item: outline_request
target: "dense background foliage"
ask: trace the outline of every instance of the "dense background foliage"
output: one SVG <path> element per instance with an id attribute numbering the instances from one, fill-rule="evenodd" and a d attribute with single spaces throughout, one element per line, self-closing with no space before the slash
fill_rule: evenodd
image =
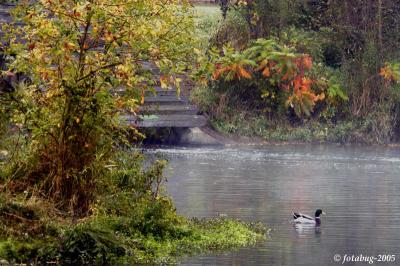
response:
<path id="1" fill-rule="evenodd" d="M 194 98 L 214 119 L 214 125 L 221 130 L 237 134 L 256 135 L 271 139 L 292 139 L 326 141 L 384 143 L 399 140 L 399 90 L 395 81 L 390 82 L 380 73 L 387 63 L 396 63 L 399 58 L 399 11 L 400 5 L 398 1 L 346 1 L 310 0 L 280 1 L 244 0 L 242 1 L 221 1 L 222 19 L 211 39 L 216 51 L 207 51 L 204 60 L 200 65 L 215 64 L 200 69 L 198 78 L 206 83 L 205 88 L 199 90 Z M 320 95 L 317 102 L 313 97 L 299 97 L 292 93 L 287 94 L 288 89 L 282 86 L 290 80 L 286 70 L 291 68 L 293 64 L 278 63 L 278 69 L 283 68 L 279 75 L 265 71 L 263 77 L 257 73 L 251 77 L 215 75 L 210 78 L 222 59 L 225 67 L 239 65 L 257 70 L 264 69 L 258 60 L 256 67 L 242 60 L 254 60 L 246 50 L 254 49 L 263 39 L 275 43 L 274 53 L 282 53 L 280 58 L 307 58 L 312 66 L 308 71 L 312 73 L 311 94 Z M 233 47 L 237 56 L 233 56 L 229 46 Z M 286 136 L 279 136 L 278 132 L 287 132 Z M 301 67 L 295 66 L 301 73 Z M 216 54 L 221 58 L 216 60 Z"/>

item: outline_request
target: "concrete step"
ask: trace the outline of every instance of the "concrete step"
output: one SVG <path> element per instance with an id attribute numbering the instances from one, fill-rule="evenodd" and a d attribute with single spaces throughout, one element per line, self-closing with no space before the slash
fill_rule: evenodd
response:
<path id="1" fill-rule="evenodd" d="M 154 76 L 158 76 L 158 78 L 161 74 L 160 70 L 159 69 L 154 63 L 147 61 L 140 61 L 140 64 L 144 70 L 150 71 L 152 72 Z"/>
<path id="2" fill-rule="evenodd" d="M 195 115 L 198 113 L 198 109 L 196 106 L 192 105 L 146 105 L 140 107 L 140 113 L 143 114 L 167 115 Z"/>
<path id="3" fill-rule="evenodd" d="M 177 97 L 177 90 L 173 88 L 164 88 L 166 89 L 159 87 L 155 87 L 154 89 L 150 89 L 147 91 L 145 93 L 146 96 L 151 97 L 155 95 L 162 96 L 173 96 Z"/>
<path id="4" fill-rule="evenodd" d="M 145 97 L 144 101 L 144 105 L 184 105 L 188 104 L 188 100 L 184 98 L 179 99 L 175 96 L 148 96 L 150 97 Z"/>
<path id="5" fill-rule="evenodd" d="M 10 12 L 17 6 L 12 4 L 11 5 L 5 4 L 4 4 L 0 4 L 0 15 L 3 16 L 11 17 L 11 13 Z"/>
<path id="6" fill-rule="evenodd" d="M 0 6 L 0 10 L 5 12 L 9 12 L 10 11 L 17 6 L 15 5 L 17 4 L 11 4 L 1 3 Z"/>
<path id="7" fill-rule="evenodd" d="M 0 16 L 5 17 L 10 17 L 11 19 L 10 9 L 8 9 L 0 8 Z"/>
<path id="8" fill-rule="evenodd" d="M 177 90 L 174 88 L 168 88 L 154 87 L 145 91 L 145 96 L 148 97 L 165 96 L 167 96 L 178 97 Z M 125 88 L 123 87 L 113 88 L 112 90 L 115 94 L 122 95 L 124 94 L 125 90 Z"/>
<path id="9" fill-rule="evenodd" d="M 10 12 L 12 8 L 6 8 L 8 7 L 1 6 L 0 9 L 0 24 L 9 23 L 11 23 L 13 19 L 12 18 L 10 14 Z"/>
<path id="10" fill-rule="evenodd" d="M 138 127 L 181 127 L 185 128 L 200 127 L 207 125 L 207 120 L 204 116 L 200 115 L 150 115 L 148 116 L 142 116 L 138 118 L 130 116 L 126 116 L 124 117 L 127 122 L 135 125 Z"/>

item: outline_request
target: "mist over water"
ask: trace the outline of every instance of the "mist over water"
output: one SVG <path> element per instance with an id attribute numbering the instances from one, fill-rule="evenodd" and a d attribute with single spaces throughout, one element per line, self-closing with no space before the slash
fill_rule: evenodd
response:
<path id="1" fill-rule="evenodd" d="M 173 198 L 179 213 L 188 217 L 214 217 L 224 213 L 229 217 L 247 220 L 260 220 L 272 229 L 269 239 L 258 246 L 220 254 L 206 255 L 183 259 L 181 265 L 342 265 L 332 260 L 335 254 L 374 256 L 386 254 L 396 255 L 396 265 L 400 258 L 400 150 L 380 147 L 350 147 L 321 145 L 313 146 L 270 146 L 257 149 L 215 148 L 166 148 L 146 150 L 150 158 L 164 158 L 169 160 L 167 191 Z M 304 227 L 294 228 L 290 223 L 292 211 L 299 211 L 313 215 L 317 207 L 322 209 L 328 214 L 322 217 L 322 225 L 316 231 L 314 227 Z M 344 265 L 367 265 L 363 263 L 345 263 Z M 376 262 L 372 265 L 395 265 L 390 263 L 380 263 Z"/>

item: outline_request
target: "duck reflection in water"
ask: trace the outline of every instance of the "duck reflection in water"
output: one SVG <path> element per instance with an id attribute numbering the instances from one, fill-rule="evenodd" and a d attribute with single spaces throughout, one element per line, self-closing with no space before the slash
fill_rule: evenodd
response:
<path id="1" fill-rule="evenodd" d="M 294 224 L 294 227 L 296 232 L 300 237 L 305 236 L 311 236 L 309 235 L 313 233 L 317 236 L 320 236 L 322 231 L 321 232 L 321 227 L 320 225 L 306 224 Z"/>

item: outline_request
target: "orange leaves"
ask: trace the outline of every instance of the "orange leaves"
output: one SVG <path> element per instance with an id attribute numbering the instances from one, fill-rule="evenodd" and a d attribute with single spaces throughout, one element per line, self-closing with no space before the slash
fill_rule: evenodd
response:
<path id="1" fill-rule="evenodd" d="M 230 70 L 231 68 L 229 67 L 219 68 L 218 64 L 217 66 L 217 70 L 213 72 L 215 73 L 212 74 L 212 78 L 215 80 L 218 80 L 222 74 Z"/>
<path id="2" fill-rule="evenodd" d="M 225 46 L 222 51 L 212 51 L 212 55 L 215 60 L 211 62 L 210 69 L 211 76 L 213 80 L 222 79 L 226 81 L 236 81 L 244 79 L 247 80 L 251 80 L 252 78 L 253 67 L 255 67 L 256 63 L 248 57 L 245 53 L 236 51 L 236 50 L 229 46 Z"/>
<path id="3" fill-rule="evenodd" d="M 252 73 L 261 73 L 261 80 L 265 79 L 272 86 L 276 86 L 280 88 L 288 94 L 286 104 L 295 110 L 296 115 L 300 117 L 304 114 L 310 115 L 316 103 L 325 99 L 325 93 L 318 94 L 313 91 L 312 86 L 317 83 L 308 75 L 313 66 L 313 59 L 308 55 L 299 55 L 292 53 L 277 52 L 266 58 L 258 57 L 255 66 L 243 63 L 246 59 L 232 61 L 240 56 L 231 56 L 229 64 L 223 61 L 214 65 L 216 69 L 212 74 L 212 79 L 217 80 L 223 78 L 227 81 L 235 80 L 239 81 L 243 79 L 253 82 L 253 78 Z M 264 93 L 264 99 L 268 99 L 265 95 L 270 95 Z M 261 81 L 254 81 L 256 84 Z"/>
<path id="4" fill-rule="evenodd" d="M 43 80 L 48 81 L 49 79 L 49 72 L 44 70 L 45 71 L 40 72 L 40 75 Z"/>
<path id="5" fill-rule="evenodd" d="M 400 81 L 400 64 L 392 64 L 386 63 L 384 67 L 382 67 L 379 74 L 387 81 L 398 82 Z"/>
<path id="6" fill-rule="evenodd" d="M 326 96 L 325 98 L 325 93 L 322 92 L 322 93 L 316 96 L 315 101 L 321 101 L 325 100 Z"/>
<path id="7" fill-rule="evenodd" d="M 271 74 L 269 68 L 267 67 L 263 70 L 262 75 L 267 78 L 270 77 Z"/>
<path id="8" fill-rule="evenodd" d="M 163 75 L 161 76 L 160 77 L 160 82 L 161 88 L 166 89 L 164 88 L 168 88 L 169 83 L 168 82 L 168 77 L 167 77 Z"/>
<path id="9" fill-rule="evenodd" d="M 263 60 L 262 60 L 259 65 L 255 70 L 256 71 L 262 71 L 262 75 L 266 78 L 269 78 L 271 75 L 271 70 L 275 67 L 276 63 L 274 61 L 270 61 L 267 59 Z M 278 70 L 277 70 L 278 72 L 280 71 Z"/>
<path id="10" fill-rule="evenodd" d="M 294 90 L 293 93 L 298 95 L 305 94 L 316 95 L 312 92 L 311 87 L 312 83 L 313 85 L 313 80 L 310 79 L 305 77 L 297 76 L 293 82 L 293 86 Z"/>
<path id="11" fill-rule="evenodd" d="M 274 78 L 276 84 L 285 91 L 289 93 L 289 95 L 286 103 L 293 108 L 297 116 L 301 117 L 303 114 L 310 115 L 316 103 L 325 99 L 325 94 L 323 93 L 318 95 L 313 91 L 312 87 L 315 81 L 307 75 L 307 72 L 311 70 L 313 66 L 313 59 L 308 55 L 292 56 L 281 54 L 281 57 L 275 57 L 275 61 L 270 61 L 268 65 L 266 65 L 262 73 L 263 76 L 267 78 Z"/>
<path id="12" fill-rule="evenodd" d="M 276 76 L 278 78 L 278 82 L 281 83 L 287 81 L 290 83 L 294 80 L 294 85 L 297 89 L 299 86 L 299 80 L 305 76 L 305 72 L 311 70 L 313 65 L 312 58 L 308 55 L 302 55 L 294 57 L 293 56 L 288 56 L 284 54 L 280 54 L 279 56 L 275 55 L 273 60 L 263 59 L 259 64 L 255 71 L 262 71 L 262 75 L 267 78 L 269 78 L 272 76 Z"/>
<path id="13" fill-rule="evenodd" d="M 256 71 L 260 71 L 266 68 L 269 62 L 268 59 L 264 59 L 266 60 L 262 60 L 259 64 L 259 66 L 254 70 Z"/>
<path id="14" fill-rule="evenodd" d="M 140 105 L 143 105 L 145 101 L 145 94 L 144 90 L 142 90 L 140 98 Z"/>
<path id="15" fill-rule="evenodd" d="M 76 49 L 76 45 L 74 43 L 70 42 L 65 42 L 64 44 L 64 48 L 69 51 Z"/>
<path id="16" fill-rule="evenodd" d="M 314 81 L 309 78 L 306 77 L 302 77 L 304 78 L 301 78 L 301 85 L 300 87 L 301 91 L 310 91 L 311 89 L 311 85 L 312 85 Z"/>
<path id="17" fill-rule="evenodd" d="M 212 75 L 213 79 L 215 80 L 219 79 L 222 75 L 226 75 L 226 79 L 229 80 L 234 80 L 232 79 L 240 80 L 243 78 L 247 79 L 251 79 L 252 77 L 251 73 L 247 70 L 246 71 L 245 67 L 237 63 L 234 63 L 234 64 L 217 69 Z"/>
<path id="18" fill-rule="evenodd" d="M 292 83 L 295 91 L 297 91 L 301 88 L 303 84 L 303 80 L 302 77 L 298 76 L 298 77 L 294 79 Z"/>
<path id="19" fill-rule="evenodd" d="M 268 78 L 273 78 L 273 76 L 277 76 L 281 75 L 281 77 L 279 79 L 283 81 L 288 79 L 290 73 L 286 72 L 282 75 L 282 73 L 283 69 L 281 67 L 277 67 L 277 62 L 265 60 L 264 60 L 260 63 L 259 67 L 256 68 L 255 71 L 262 71 L 261 73 L 263 77 Z"/>
<path id="20" fill-rule="evenodd" d="M 313 66 L 313 59 L 308 55 L 298 55 L 280 53 L 275 55 L 273 59 L 265 59 L 260 62 L 258 67 L 254 70 L 258 71 L 262 71 L 261 75 L 271 82 L 269 83 L 276 85 L 289 94 L 286 103 L 289 106 L 294 109 L 297 116 L 301 117 L 303 114 L 310 115 L 316 103 L 325 99 L 325 94 L 323 93 L 318 95 L 313 91 L 312 87 L 315 82 L 313 79 L 308 76 L 307 72 L 311 70 Z"/>
<path id="21" fill-rule="evenodd" d="M 306 70 L 311 70 L 313 65 L 313 62 L 311 57 L 312 56 L 307 55 L 303 56 L 302 60 L 302 64 Z"/>
<path id="22" fill-rule="evenodd" d="M 309 71 L 312 69 L 313 65 L 313 61 L 311 56 L 307 54 L 305 54 L 298 57 L 293 60 L 292 60 L 294 64 L 300 72 L 303 71 Z"/>
<path id="23" fill-rule="evenodd" d="M 236 74 L 238 79 L 240 79 L 242 77 L 248 79 L 250 79 L 252 77 L 250 73 L 243 68 L 244 67 L 237 66 L 237 72 Z"/>
<path id="24" fill-rule="evenodd" d="M 380 69 L 380 74 L 379 72 L 380 76 L 381 76 L 385 79 L 387 80 L 391 80 L 392 78 L 392 74 L 390 68 L 389 69 L 388 65 L 386 65 Z"/>
<path id="25" fill-rule="evenodd" d="M 209 67 L 211 76 L 213 80 L 219 80 L 223 79 L 226 82 L 235 81 L 242 88 L 251 88 L 258 87 L 263 88 L 263 94 L 259 96 L 266 101 L 273 101 L 270 95 L 279 94 L 287 99 L 286 103 L 295 110 L 296 114 L 300 117 L 303 115 L 310 115 L 316 103 L 325 99 L 324 89 L 319 86 L 318 78 L 314 77 L 312 72 L 313 66 L 313 59 L 310 55 L 296 53 L 292 48 L 279 44 L 272 40 L 259 39 L 253 43 L 246 49 L 242 51 L 237 51 L 231 47 L 226 47 L 221 51 L 213 51 L 208 59 Z"/>
<path id="26" fill-rule="evenodd" d="M 325 95 L 326 94 L 322 93 L 318 95 L 311 89 L 312 85 L 315 81 L 307 77 L 301 77 L 299 74 L 293 81 L 293 92 L 291 96 L 290 95 L 287 101 L 287 105 L 291 106 L 294 110 L 297 116 L 301 117 L 303 113 L 308 116 L 310 115 L 317 101 L 321 101 L 325 99 Z"/>

